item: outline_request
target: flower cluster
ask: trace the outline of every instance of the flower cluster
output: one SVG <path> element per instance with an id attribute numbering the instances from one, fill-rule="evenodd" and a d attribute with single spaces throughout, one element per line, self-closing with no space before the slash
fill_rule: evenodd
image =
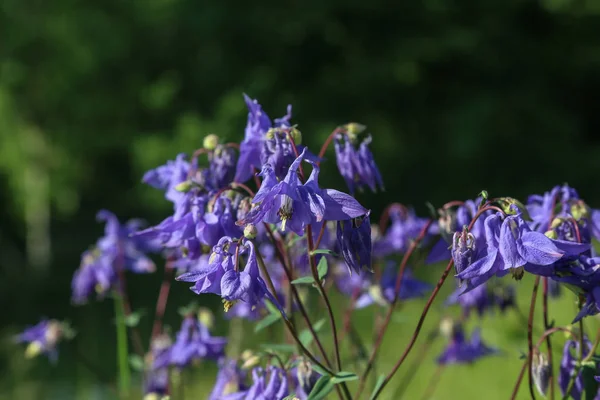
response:
<path id="1" fill-rule="evenodd" d="M 510 197 L 489 198 L 485 190 L 474 200 L 448 202 L 424 219 L 411 208 L 395 202 L 382 210 L 379 224 L 373 223 L 374 213 L 352 196 L 355 192 L 383 190 L 383 179 L 369 148 L 372 138 L 361 124 L 351 123 L 335 128 L 316 157 L 305 143 L 299 128 L 291 123 L 291 105 L 283 118 L 271 120 L 256 100 L 243 96 L 249 112 L 242 143 L 223 143 L 217 135 L 206 135 L 200 148 L 189 155 L 184 153 L 145 173 L 141 181 L 161 191 L 173 207 L 171 214 L 155 225 L 142 229 L 138 220 L 121 224 L 114 214 L 101 210 L 97 218 L 105 223 L 105 235 L 83 254 L 72 281 L 72 301 L 77 304 L 114 292 L 121 395 L 127 396 L 130 362 L 143 377 L 144 399 L 161 399 L 174 393 L 172 377 L 203 362 L 215 363 L 219 369 L 209 400 L 266 400 L 326 398 L 335 388 L 342 400 L 360 396 L 398 304 L 428 298 L 411 341 L 393 372 L 375 387 L 371 397 L 376 399 L 411 350 L 429 310 L 453 266 L 456 285 L 444 305 L 460 305 L 460 314 L 444 306 L 441 330 L 448 343 L 436 360 L 439 365 L 470 364 L 501 351 L 483 342 L 480 327 L 468 327 L 475 314 L 480 325 L 491 312 L 503 315 L 517 310 L 516 285 L 500 278 L 511 276 L 518 281 L 528 273 L 544 284 L 544 338 L 559 330 L 573 334 L 568 328 L 548 327 L 547 296 L 558 297 L 563 286 L 574 292 L 581 308 L 573 321 L 600 313 L 600 263 L 591 242 L 600 239 L 600 210 L 591 209 L 573 189 L 563 184 L 542 195 L 531 195 L 524 204 Z M 259 351 L 247 350 L 238 355 L 238 349 L 251 335 L 244 331 L 240 341 L 214 335 L 212 315 L 193 306 L 183 309 L 181 325 L 175 336 L 162 321 L 173 281 L 189 283 L 188 297 L 222 302 L 225 320 L 243 319 L 253 324 L 255 333 L 280 321 L 288 331 L 287 343 L 264 344 Z M 152 273 L 156 268 L 148 253 L 159 253 L 166 259 L 164 279 L 158 297 L 149 349 L 144 349 L 137 327 L 141 313 L 134 313 L 126 292 L 125 273 Z M 597 358 L 592 353 L 600 339 L 594 344 L 569 340 L 565 345 L 558 383 L 562 391 L 577 400 L 595 390 L 585 387 L 582 368 L 596 367 Z M 55 361 L 59 341 L 70 336 L 66 325 L 53 320 L 45 320 L 19 334 L 17 341 L 27 343 L 26 356 L 45 354 Z M 532 345 L 534 302 L 528 325 L 530 379 L 544 396 L 552 382 L 551 358 Z M 354 325 L 352 314 L 373 305 L 386 316 L 374 326 L 375 345 L 368 351 Z M 320 186 L 319 176 L 328 144 L 333 143 L 337 168 L 350 193 Z M 364 370 L 354 374 L 342 368 L 344 344 L 366 364 Z M 345 298 L 344 325 L 338 327 L 330 296 Z M 450 260 L 436 286 L 427 277 L 435 262 Z M 335 343 L 333 352 L 325 348 L 318 332 L 327 328 Z M 319 296 L 326 310 L 319 310 L 309 296 Z M 352 396 L 347 382 L 358 381 L 358 394 Z M 314 323 L 318 310 L 329 317 Z M 128 354 L 130 341 L 137 355 Z"/>

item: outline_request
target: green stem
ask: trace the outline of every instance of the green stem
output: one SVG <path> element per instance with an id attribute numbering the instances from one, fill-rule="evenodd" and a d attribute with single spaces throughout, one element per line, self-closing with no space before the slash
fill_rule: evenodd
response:
<path id="1" fill-rule="evenodd" d="M 116 323 L 117 349 L 117 365 L 119 373 L 119 386 L 121 394 L 126 397 L 128 394 L 131 380 L 128 357 L 128 351 L 127 328 L 125 321 L 125 317 L 123 299 L 119 293 L 115 292 L 114 295 L 115 317 Z"/>

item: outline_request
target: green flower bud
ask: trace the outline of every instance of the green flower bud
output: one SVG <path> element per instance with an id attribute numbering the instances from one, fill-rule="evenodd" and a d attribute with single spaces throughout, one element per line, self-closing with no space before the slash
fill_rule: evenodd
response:
<path id="1" fill-rule="evenodd" d="M 292 127 L 291 131 L 289 133 L 293 140 L 296 145 L 298 145 L 302 144 L 302 135 L 301 131 L 296 128 L 297 127 Z"/>
<path id="2" fill-rule="evenodd" d="M 200 307 L 198 311 L 197 316 L 198 320 L 209 329 L 211 329 L 214 327 L 214 323 L 215 319 L 213 314 L 210 310 L 210 309 L 204 307 Z"/>
<path id="3" fill-rule="evenodd" d="M 190 180 L 186 180 L 186 181 L 180 183 L 175 186 L 175 190 L 179 191 L 180 192 L 188 192 L 192 187 L 192 183 Z"/>
<path id="4" fill-rule="evenodd" d="M 243 235 L 244 234 L 245 239 L 255 239 L 257 235 L 258 232 L 256 226 L 252 224 L 249 224 L 244 227 Z"/>
<path id="5" fill-rule="evenodd" d="M 215 149 L 219 143 L 219 138 L 217 135 L 213 134 L 209 134 L 204 138 L 203 143 L 203 147 L 207 150 L 211 151 Z"/>
<path id="6" fill-rule="evenodd" d="M 548 230 L 550 231 L 545 232 L 545 236 L 551 239 L 556 240 L 558 237 L 557 233 L 553 230 Z"/>

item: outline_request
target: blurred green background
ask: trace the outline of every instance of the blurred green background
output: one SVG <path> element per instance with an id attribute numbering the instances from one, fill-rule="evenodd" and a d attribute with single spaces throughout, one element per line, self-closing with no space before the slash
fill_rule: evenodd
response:
<path id="1" fill-rule="evenodd" d="M 209 132 L 233 141 L 241 139 L 247 116 L 241 93 L 257 98 L 271 117 L 280 117 L 289 103 L 306 142 L 315 151 L 335 126 L 354 120 L 367 125 L 374 138 L 372 147 L 386 184 L 386 193 L 358 195 L 376 217 L 391 200 L 413 205 L 423 214 L 426 200 L 438 205 L 448 200 L 471 198 L 485 188 L 492 196 L 509 195 L 522 198 L 567 181 L 592 205 L 600 205 L 600 192 L 595 188 L 600 144 L 598 108 L 600 101 L 600 2 L 593 0 L 491 0 L 483 2 L 425 0 L 421 2 L 347 1 L 270 1 L 257 2 L 169 0 L 83 2 L 75 0 L 3 0 L 0 4 L 0 292 L 2 334 L 11 335 L 42 316 L 71 319 L 81 335 L 76 341 L 108 374 L 114 368 L 111 304 L 100 303 L 74 309 L 69 306 L 71 277 L 81 254 L 103 231 L 93 218 L 100 207 L 110 209 L 123 219 L 139 216 L 154 224 L 170 213 L 170 206 L 156 190 L 139 184 L 143 172 L 182 152 L 192 152 Z M 48 368 L 43 359 L 23 363 L 21 350 L 6 342 L 0 353 L 0 398 L 88 398 L 92 377 L 74 362 L 74 350 L 65 350 L 57 367 Z M 161 273 L 129 279 L 134 306 L 153 308 Z M 503 378 L 486 377 L 489 398 L 506 398 L 507 388 Z M 324 163 L 322 185 L 344 189 L 333 163 Z M 184 284 L 174 285 L 172 305 L 182 305 L 193 299 Z M 472 385 L 472 371 L 456 376 L 454 388 L 465 398 L 478 398 L 457 383 L 464 379 Z M 514 327 L 515 347 L 524 348 L 523 326 Z M 178 325 L 174 307 L 166 314 L 169 322 Z M 569 320 L 573 304 L 563 298 L 566 316 Z M 498 331 L 496 344 L 509 343 Z M 506 380 L 517 374 L 512 366 Z M 411 330 L 411 321 L 400 328 Z M 501 362 L 494 371 L 506 369 Z"/>

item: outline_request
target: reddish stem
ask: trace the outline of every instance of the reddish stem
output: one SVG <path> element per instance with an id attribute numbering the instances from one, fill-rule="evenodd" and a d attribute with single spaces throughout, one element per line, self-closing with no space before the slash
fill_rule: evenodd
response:
<path id="1" fill-rule="evenodd" d="M 522 368 L 517 379 L 516 383 L 511 396 L 511 400 L 514 400 L 516 397 L 521 383 L 524 375 L 525 369 L 528 365 L 529 371 L 529 385 L 531 397 L 535 400 L 535 395 L 533 391 L 533 386 L 531 370 L 532 363 L 533 339 L 532 341 L 533 319 L 535 311 L 535 302 L 540 281 L 540 276 L 537 276 L 534 285 L 533 289 L 528 322 L 528 354 L 527 359 Z"/>
<path id="2" fill-rule="evenodd" d="M 453 260 L 451 260 L 446 267 L 435 288 L 428 300 L 420 317 L 414 332 L 409 342 L 400 359 L 396 363 L 389 374 L 386 376 L 376 392 L 371 397 L 373 400 L 377 398 L 405 360 L 412 349 L 418 337 L 427 314 L 451 270 L 454 264 Z"/>
<path id="3" fill-rule="evenodd" d="M 163 279 L 160 288 L 158 299 L 156 304 L 155 315 L 152 331 L 151 341 L 159 335 L 162 331 L 163 318 L 165 313 L 168 298 L 172 281 L 173 271 L 172 264 L 174 260 L 173 256 L 169 256 L 165 265 Z"/>
<path id="4" fill-rule="evenodd" d="M 328 221 L 324 220 L 320 229 L 320 231 L 317 240 L 315 244 L 315 249 L 318 249 L 320 245 L 322 239 L 326 228 L 326 225 Z"/>
<path id="5" fill-rule="evenodd" d="M 551 339 L 549 335 L 546 335 L 547 354 L 550 370 L 549 384 L 550 386 L 550 400 L 554 400 L 555 395 L 554 380 L 553 359 L 552 354 L 552 350 Z M 543 311 L 544 329 L 549 330 L 548 301 L 549 282 L 547 277 L 542 277 L 543 287 Z"/>
<path id="6" fill-rule="evenodd" d="M 336 134 L 343 132 L 343 131 L 344 130 L 339 127 L 335 129 L 334 129 L 331 134 L 327 137 L 326 141 L 323 144 L 318 155 L 319 159 L 323 158 L 328 148 L 332 141 L 335 137 Z M 318 162 L 317 165 L 320 165 L 320 162 Z"/>
<path id="7" fill-rule="evenodd" d="M 358 399 L 362 393 L 368 376 L 370 372 L 378 351 L 383 341 L 383 338 L 389 324 L 400 294 L 401 285 L 404 273 L 409 259 L 419 244 L 426 235 L 433 221 L 431 218 L 421 230 L 419 234 L 411 244 L 407 252 L 405 253 L 400 265 L 398 274 L 396 279 L 394 292 L 395 294 L 388 309 L 383 323 L 378 332 L 379 332 L 364 372 L 361 378 L 356 398 Z"/>
<path id="8" fill-rule="evenodd" d="M 421 398 L 421 400 L 426 400 L 430 398 L 433 394 L 439 382 L 445 366 L 444 364 L 440 364 L 436 369 L 429 382 L 426 386 L 426 390 Z"/>
<path id="9" fill-rule="evenodd" d="M 384 211 L 381 216 L 379 223 L 379 227 L 381 234 L 385 234 L 384 233 L 387 227 L 389 220 L 391 211 L 397 208 L 398 208 L 403 212 L 405 216 L 409 213 L 407 207 L 400 203 L 392 203 L 385 208 Z"/>

